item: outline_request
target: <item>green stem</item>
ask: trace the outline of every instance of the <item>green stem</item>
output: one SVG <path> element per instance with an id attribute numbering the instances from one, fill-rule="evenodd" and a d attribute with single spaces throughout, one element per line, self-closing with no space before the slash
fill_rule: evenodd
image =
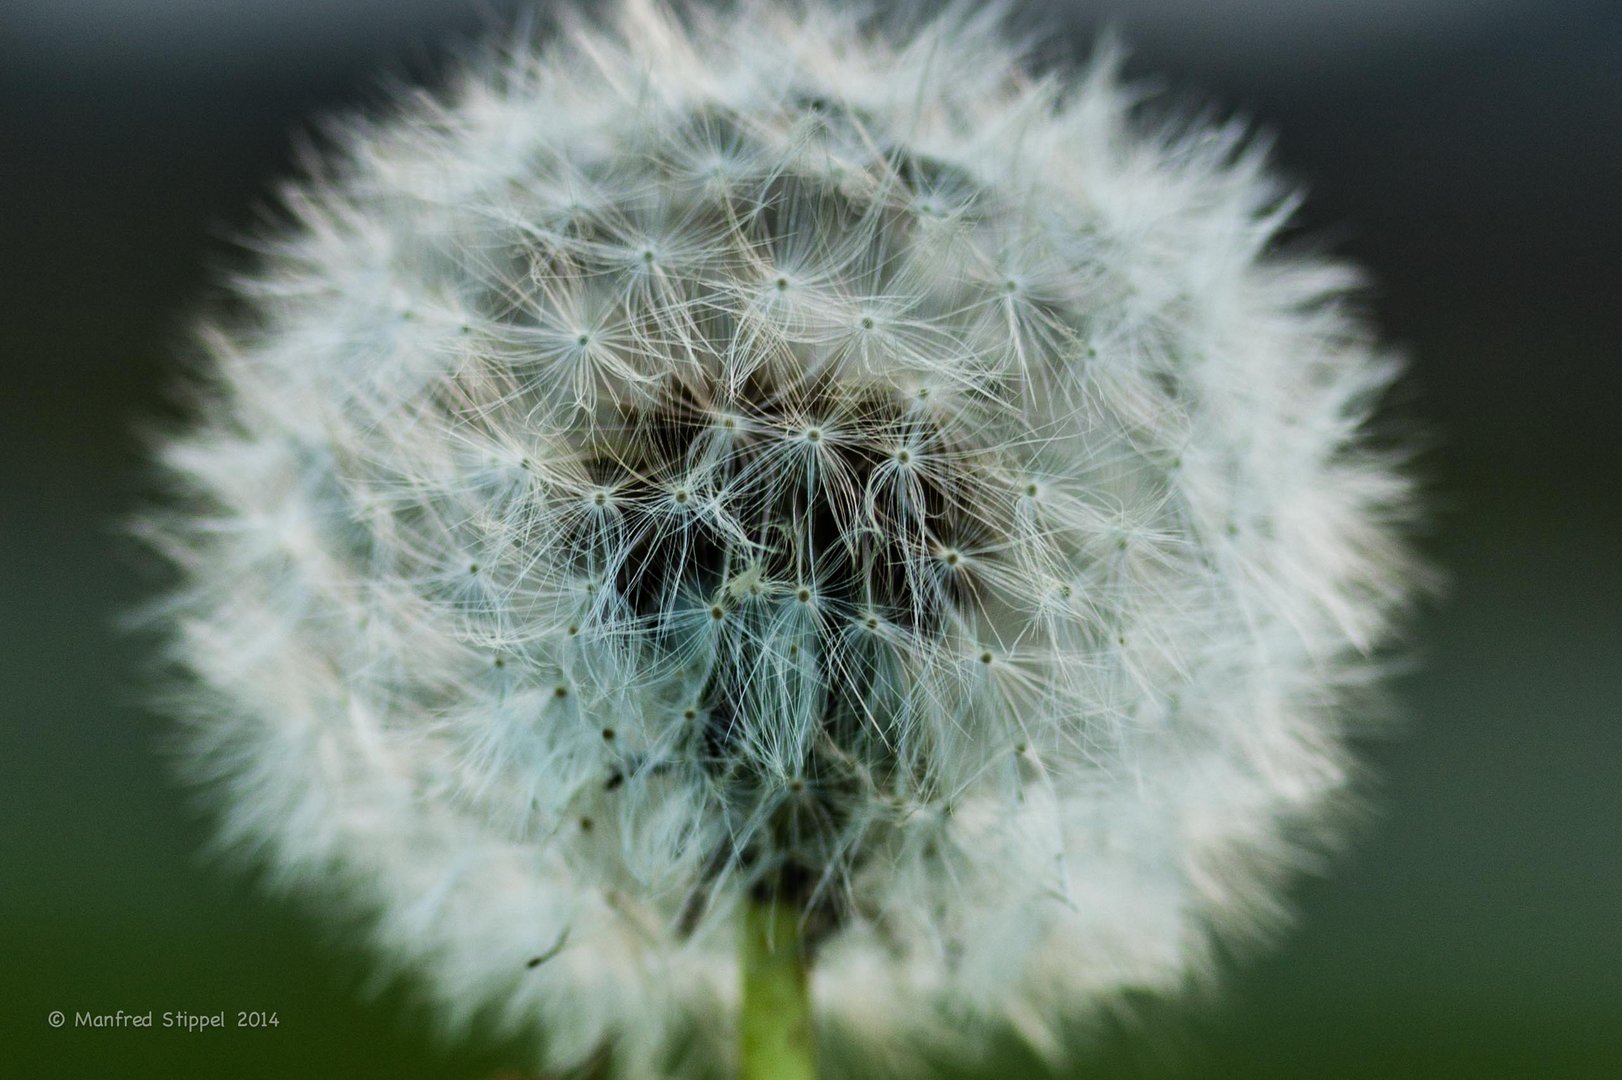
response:
<path id="1" fill-rule="evenodd" d="M 771 899 L 747 900 L 742 937 L 741 1080 L 816 1080 L 807 960 L 800 930 L 800 911 Z"/>

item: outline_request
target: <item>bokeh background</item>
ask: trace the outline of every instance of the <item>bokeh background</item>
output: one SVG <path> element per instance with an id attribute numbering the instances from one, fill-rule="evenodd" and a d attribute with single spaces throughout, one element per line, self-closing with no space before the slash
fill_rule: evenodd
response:
<path id="1" fill-rule="evenodd" d="M 1138 3 L 1025 5 L 1027 24 L 1052 27 L 1059 54 L 1084 55 L 1100 26 L 1112 23 L 1135 49 L 1128 70 L 1168 88 L 1160 102 L 1210 105 L 1251 117 L 1276 136 L 1278 163 L 1310 193 L 1298 233 L 1370 267 L 1373 302 L 1389 337 L 1413 358 L 1393 416 L 1429 433 L 1421 464 L 1435 495 L 1427 551 L 1452 579 L 1448 596 L 1417 619 L 1414 669 L 1399 682 L 1404 728 L 1368 746 L 1380 815 L 1331 875 L 1297 887 L 1301 926 L 1274 953 L 1236 963 L 1220 997 L 1156 1010 L 1153 1024 L 1102 1039 L 1075 1075 L 1263 1078 L 1622 1077 L 1622 6 L 1603 0 L 1145 0 Z M 434 79 L 444 47 L 512 14 L 512 4 L 391 0 L 9 0 L 0 14 L 0 686 L 0 1077 L 304 1077 L 487 1080 L 520 1058 L 502 1042 L 440 1043 L 406 988 L 372 988 L 364 955 L 299 905 L 264 899 L 249 882 L 199 858 L 208 824 L 164 766 L 165 721 L 142 705 L 144 643 L 117 626 L 154 583 L 118 529 L 149 483 L 136 426 L 164 414 L 188 317 L 291 162 L 311 118 L 379 100 L 379 74 Z M 279 1028 L 200 1032 L 51 1030 L 50 1009 L 135 1012 L 275 1010 Z M 987 1076 L 1043 1075 L 1012 1051 Z"/>

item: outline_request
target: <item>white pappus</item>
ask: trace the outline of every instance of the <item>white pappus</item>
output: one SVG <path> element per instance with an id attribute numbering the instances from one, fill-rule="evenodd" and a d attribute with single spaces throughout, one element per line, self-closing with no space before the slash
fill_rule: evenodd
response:
<path id="1" fill-rule="evenodd" d="M 545 1065 L 576 1065 L 607 1044 L 626 1075 L 710 1068 L 730 1055 L 739 899 L 753 888 L 791 892 L 816 946 L 813 991 L 823 1043 L 861 1055 L 1007 1024 L 1048 1048 L 1061 1021 L 1208 973 L 1214 942 L 1252 939 L 1280 921 L 1279 884 L 1330 840 L 1352 767 L 1344 747 L 1414 574 L 1400 527 L 1410 514 L 1410 482 L 1361 429 L 1395 369 L 1347 305 L 1347 268 L 1270 246 L 1293 203 L 1238 128 L 1155 130 L 1139 122 L 1107 59 L 1078 76 L 1028 76 L 996 11 L 959 6 L 903 31 L 824 2 L 753 2 L 676 17 L 649 0 L 623 0 L 610 18 L 469 62 L 443 96 L 402 96 L 391 116 L 347 123 L 330 158 L 286 193 L 290 215 L 237 288 L 241 309 L 204 334 L 210 375 L 193 424 L 162 447 L 172 498 L 147 523 L 181 579 L 160 610 L 186 690 L 187 768 L 216 798 L 226 845 L 253 853 L 283 886 L 343 897 L 391 965 L 420 972 L 449 1023 L 483 1012 L 541 1038 Z"/>

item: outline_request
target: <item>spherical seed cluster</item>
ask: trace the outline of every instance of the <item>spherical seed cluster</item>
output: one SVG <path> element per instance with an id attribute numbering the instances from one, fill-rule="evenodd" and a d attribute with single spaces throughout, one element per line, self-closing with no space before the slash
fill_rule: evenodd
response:
<path id="1" fill-rule="evenodd" d="M 884 33 L 830 6 L 757 3 L 684 22 L 629 0 L 613 22 L 471 65 L 451 93 L 346 129 L 339 158 L 288 194 L 294 218 L 241 289 L 247 315 L 208 338 L 216 379 L 197 425 L 164 450 L 180 503 L 156 527 L 185 579 L 168 608 L 178 660 L 198 677 L 188 737 L 194 771 L 219 792 L 227 841 L 260 854 L 285 884 L 343 889 L 389 959 L 423 971 L 452 1020 L 489 1008 L 514 1028 L 545 1032 L 547 1061 L 567 1065 L 609 1042 L 630 1076 L 669 1066 L 677 1032 L 712 1060 L 728 1044 L 739 899 L 764 890 L 803 907 L 816 950 L 813 993 L 828 1043 L 870 1048 L 981 1021 L 1010 1022 L 1040 1042 L 1056 1021 L 1133 988 L 1169 988 L 1206 969 L 1212 939 L 1250 936 L 1277 920 L 1276 881 L 1314 848 L 1345 780 L 1344 708 L 1403 595 L 1405 484 L 1357 435 L 1390 370 L 1341 306 L 1342 268 L 1264 253 L 1288 207 L 1235 131 L 1138 132 L 1106 63 L 1076 85 L 1024 76 L 991 17 L 956 12 L 907 33 Z"/>

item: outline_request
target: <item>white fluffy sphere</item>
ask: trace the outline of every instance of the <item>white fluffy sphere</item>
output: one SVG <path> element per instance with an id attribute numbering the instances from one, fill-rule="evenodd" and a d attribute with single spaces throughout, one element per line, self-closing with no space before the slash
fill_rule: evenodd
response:
<path id="1" fill-rule="evenodd" d="M 295 221 L 272 239 L 236 317 L 208 337 L 214 378 L 196 424 L 164 449 L 178 501 L 157 522 L 183 580 L 166 609 L 177 659 L 194 677 L 188 760 L 219 799 L 227 842 L 254 851 L 288 887 L 334 890 L 353 904 L 389 961 L 420 972 L 453 1021 L 483 1009 L 544 1036 L 546 1062 L 569 1065 L 608 1043 L 629 1076 L 725 1058 L 735 1000 L 736 912 L 749 889 L 772 891 L 802 907 L 815 946 L 814 1000 L 827 1043 L 866 1049 L 1008 1021 L 1040 1043 L 1058 1022 L 1136 989 L 1169 989 L 1207 969 L 1213 940 L 1250 937 L 1277 920 L 1279 880 L 1321 844 L 1349 775 L 1343 735 L 1404 588 L 1407 485 L 1359 431 L 1392 370 L 1345 307 L 1343 267 L 1267 251 L 1289 205 L 1236 130 L 1141 131 L 1107 63 L 1073 84 L 1024 75 L 992 16 L 958 11 L 907 32 L 883 32 L 831 6 L 757 3 L 684 21 L 632 0 L 603 28 L 581 28 L 471 64 L 446 96 L 403 99 L 393 117 L 346 127 L 340 153 L 287 197 Z"/>

